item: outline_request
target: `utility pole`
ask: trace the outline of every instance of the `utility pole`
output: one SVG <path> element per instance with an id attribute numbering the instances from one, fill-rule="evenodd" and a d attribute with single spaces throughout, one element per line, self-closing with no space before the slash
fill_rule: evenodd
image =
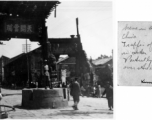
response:
<path id="1" fill-rule="evenodd" d="M 76 77 L 80 76 L 80 60 L 79 62 L 80 58 L 80 54 L 82 51 L 81 38 L 80 39 L 79 28 L 79 23 L 78 18 L 76 18 L 76 22 L 77 36 L 77 44 L 76 42 L 77 46 L 76 50 L 77 48 L 76 59 Z"/>
<path id="2" fill-rule="evenodd" d="M 27 74 L 28 72 L 27 78 L 28 76 L 27 81 L 27 87 L 29 87 L 29 65 L 28 56 L 27 43 L 27 38 L 26 40 L 26 51 L 27 63 Z"/>

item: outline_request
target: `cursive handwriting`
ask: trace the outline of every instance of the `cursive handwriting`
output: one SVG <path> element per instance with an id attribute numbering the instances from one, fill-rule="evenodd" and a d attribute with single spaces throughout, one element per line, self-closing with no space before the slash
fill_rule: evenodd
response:
<path id="1" fill-rule="evenodd" d="M 122 58 L 125 60 L 125 63 L 129 61 L 130 62 L 145 62 L 147 59 L 147 57 L 145 57 L 141 59 L 140 56 L 138 56 L 135 58 L 133 58 L 133 55 L 131 55 L 129 56 L 125 58 L 126 57 Z"/>
<path id="2" fill-rule="evenodd" d="M 148 44 L 147 43 L 147 47 L 149 47 L 149 52 L 151 52 L 152 50 L 152 42 Z"/>
<path id="3" fill-rule="evenodd" d="M 122 39 L 132 39 L 137 37 L 133 34 L 131 36 L 129 30 L 127 33 L 122 35 Z"/>
<path id="4" fill-rule="evenodd" d="M 139 47 L 142 47 L 146 45 L 140 43 L 140 39 L 138 42 L 131 43 L 127 43 L 123 41 L 122 44 L 123 42 L 123 47 L 132 47 L 134 49 L 138 50 Z"/>
<path id="5" fill-rule="evenodd" d="M 146 52 L 144 52 L 144 49 L 138 50 L 139 49 L 135 50 L 136 51 L 132 52 L 133 55 L 138 54 L 146 55 Z"/>
<path id="6" fill-rule="evenodd" d="M 148 81 L 144 81 L 146 80 L 144 79 L 140 81 L 142 82 L 140 83 L 145 83 L 152 84 L 152 82 Z"/>
<path id="7" fill-rule="evenodd" d="M 146 62 L 145 64 L 140 66 L 140 67 L 137 68 L 137 70 L 152 70 L 151 63 L 147 64 Z"/>
<path id="8" fill-rule="evenodd" d="M 149 29 L 150 31 L 152 28 L 152 26 L 150 26 Z"/>
<path id="9" fill-rule="evenodd" d="M 137 68 L 130 66 L 124 66 L 123 69 L 128 69 L 135 70 Z"/>
<path id="10" fill-rule="evenodd" d="M 125 55 L 129 54 L 128 50 L 127 52 L 122 52 L 121 55 Z"/>
<path id="11" fill-rule="evenodd" d="M 138 30 L 146 30 L 146 28 L 141 28 Z"/>
<path id="12" fill-rule="evenodd" d="M 128 25 L 127 23 L 124 28 L 121 30 L 146 30 L 146 28 L 141 28 L 129 26 Z M 150 31 L 152 28 L 152 26 L 150 26 L 149 29 Z"/>
<path id="13" fill-rule="evenodd" d="M 129 25 L 127 23 L 126 26 L 121 30 L 138 30 L 138 27 L 127 26 Z"/>
<path id="14" fill-rule="evenodd" d="M 151 84 L 152 86 L 152 80 L 150 79 L 152 72 L 152 22 L 133 22 L 135 21 L 130 22 L 126 22 L 122 21 L 124 22 L 118 22 L 120 23 L 118 27 L 119 32 L 117 33 L 119 34 L 118 39 L 119 40 L 118 44 L 120 48 L 118 50 L 118 55 L 119 53 L 118 59 L 120 64 L 118 70 L 120 73 L 120 80 L 123 79 L 122 82 L 119 82 L 123 85 L 134 85 Z M 132 79 L 129 78 L 134 78 Z"/>

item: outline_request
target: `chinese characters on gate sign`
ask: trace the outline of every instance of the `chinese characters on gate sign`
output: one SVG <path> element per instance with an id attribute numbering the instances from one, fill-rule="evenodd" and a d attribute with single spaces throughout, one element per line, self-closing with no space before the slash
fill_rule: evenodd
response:
<path id="1" fill-rule="evenodd" d="M 30 24 L 6 24 L 5 29 L 6 32 L 10 32 L 14 33 L 19 32 L 27 34 L 33 33 L 33 26 Z"/>

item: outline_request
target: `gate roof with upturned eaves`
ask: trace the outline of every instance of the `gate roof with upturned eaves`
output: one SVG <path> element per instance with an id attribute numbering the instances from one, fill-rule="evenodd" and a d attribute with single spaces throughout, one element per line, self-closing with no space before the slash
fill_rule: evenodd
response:
<path id="1" fill-rule="evenodd" d="M 45 25 L 45 19 L 46 19 L 50 16 L 51 12 L 55 9 L 56 11 L 56 6 L 61 3 L 58 1 L 0 1 L 0 40 L 9 40 L 12 38 L 24 38 L 29 39 L 32 41 L 40 41 L 40 37 L 42 33 L 41 30 L 42 30 L 42 26 Z"/>
<path id="2" fill-rule="evenodd" d="M 15 15 L 19 15 L 21 17 L 39 18 L 44 17 L 46 20 L 55 7 L 56 6 L 61 2 L 57 1 L 0 1 L 0 16 L 11 15 L 9 14 Z"/>

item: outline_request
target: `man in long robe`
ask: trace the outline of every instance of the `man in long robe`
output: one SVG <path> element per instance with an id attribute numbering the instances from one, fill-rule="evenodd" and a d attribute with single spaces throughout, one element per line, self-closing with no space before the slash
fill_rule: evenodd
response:
<path id="1" fill-rule="evenodd" d="M 79 95 L 80 97 L 81 92 L 79 83 L 78 82 L 76 77 L 74 81 L 71 85 L 71 95 L 73 96 L 74 104 L 72 107 L 76 110 L 78 110 L 78 104 L 80 100 Z"/>

